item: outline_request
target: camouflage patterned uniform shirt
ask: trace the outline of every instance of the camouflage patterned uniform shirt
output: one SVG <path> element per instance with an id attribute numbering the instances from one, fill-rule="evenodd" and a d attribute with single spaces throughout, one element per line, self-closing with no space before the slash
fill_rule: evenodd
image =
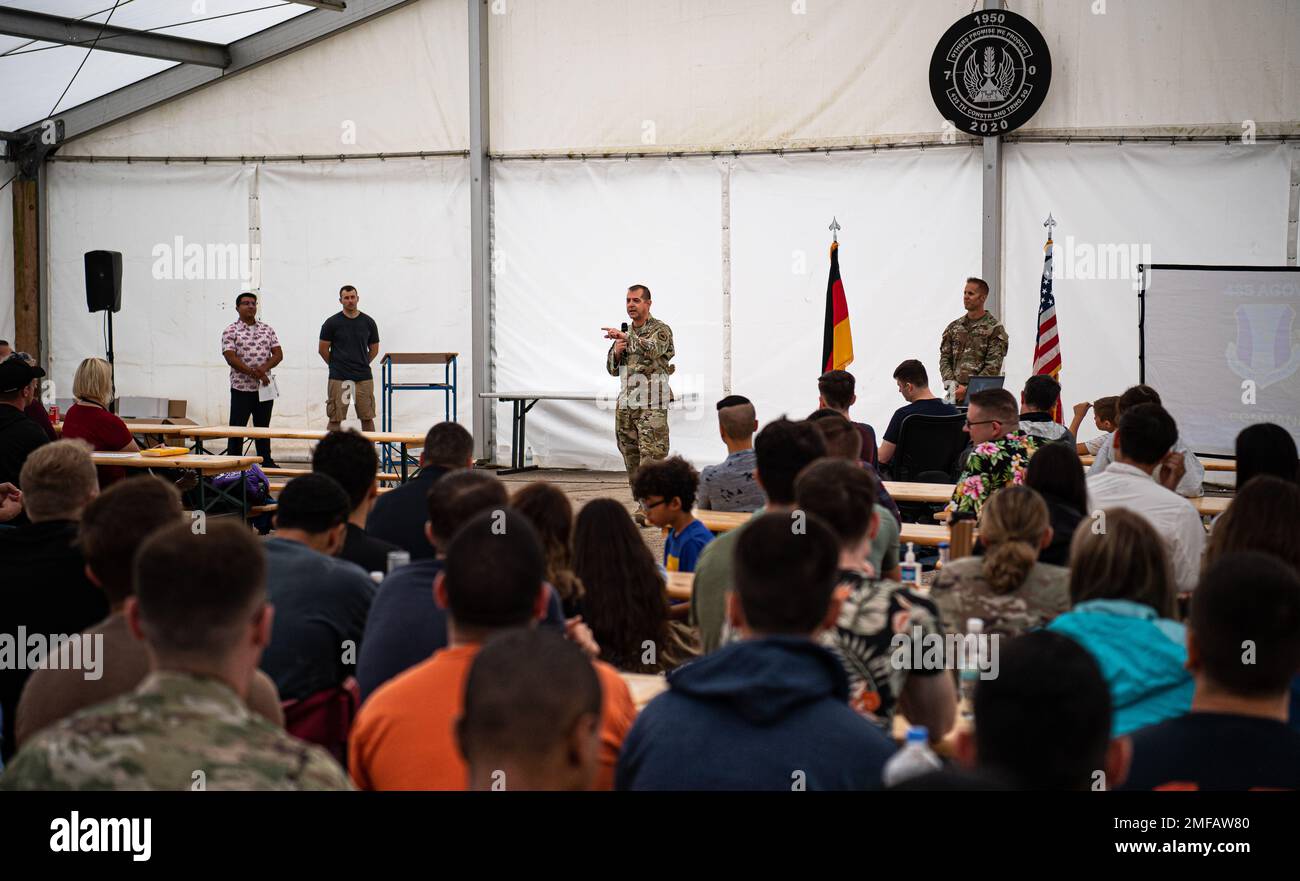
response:
<path id="1" fill-rule="evenodd" d="M 673 398 L 668 378 L 676 369 L 670 362 L 675 356 L 672 332 L 668 324 L 649 316 L 640 329 L 629 324 L 627 348 L 621 356 L 616 356 L 612 344 L 607 355 L 607 371 L 614 376 L 621 376 L 621 386 L 617 407 L 621 409 L 666 409 Z"/>
<path id="2" fill-rule="evenodd" d="M 972 321 L 965 315 L 951 322 L 944 330 L 940 348 L 940 374 L 944 381 L 954 381 L 960 385 L 967 385 L 971 376 L 993 376 L 1002 375 L 1003 363 L 1008 347 L 1008 334 L 992 313 L 987 312 L 980 318 Z"/>
<path id="3" fill-rule="evenodd" d="M 151 673 L 135 691 L 82 711 L 40 733 L 25 744 L 0 778 L 0 790 L 184 790 L 202 787 L 208 790 L 351 790 L 345 771 L 322 749 L 299 740 L 250 711 L 229 686 L 215 679 L 170 670 Z"/>
<path id="4" fill-rule="evenodd" d="M 984 557 L 969 557 L 954 561 L 940 569 L 931 586 L 931 597 L 938 606 L 945 631 L 949 633 L 964 633 L 968 618 L 980 618 L 984 623 L 984 632 L 1011 638 L 1029 630 L 1045 626 L 1070 608 L 1069 585 L 1069 569 L 1036 561 L 1021 585 L 1011 592 L 1000 594 L 994 592 L 983 576 Z"/>

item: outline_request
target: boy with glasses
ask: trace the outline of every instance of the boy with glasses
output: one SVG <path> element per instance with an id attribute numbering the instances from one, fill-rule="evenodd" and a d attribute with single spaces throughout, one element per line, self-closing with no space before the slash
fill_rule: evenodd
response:
<path id="1" fill-rule="evenodd" d="M 642 465 L 633 478 L 634 497 L 638 500 L 648 522 L 654 526 L 671 529 L 665 540 L 663 565 L 670 572 L 693 572 L 701 551 L 715 536 L 690 513 L 694 505 L 699 477 L 694 468 L 679 455 L 665 460 L 655 460 Z"/>

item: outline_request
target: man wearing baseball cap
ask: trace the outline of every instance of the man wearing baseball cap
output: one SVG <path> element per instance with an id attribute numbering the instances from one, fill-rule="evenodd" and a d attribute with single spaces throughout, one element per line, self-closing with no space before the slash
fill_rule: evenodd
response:
<path id="1" fill-rule="evenodd" d="M 50 441 L 40 427 L 23 413 L 38 395 L 36 380 L 45 376 L 45 370 L 29 365 L 21 358 L 10 358 L 0 363 L 0 484 L 7 483 L 19 486 L 19 476 L 22 466 L 31 452 Z"/>

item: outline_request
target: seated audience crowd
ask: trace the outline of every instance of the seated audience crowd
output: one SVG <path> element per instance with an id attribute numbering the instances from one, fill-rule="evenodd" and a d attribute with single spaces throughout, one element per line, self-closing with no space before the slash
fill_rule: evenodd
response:
<path id="1" fill-rule="evenodd" d="M 1275 424 L 1249 425 L 1236 437 L 1236 494 L 1207 528 L 1203 463 L 1191 452 L 1155 390 L 1141 385 L 1074 407 L 1073 425 L 1060 424 L 1061 387 L 1052 376 L 1030 376 L 1019 396 L 993 388 L 970 395 L 964 415 L 969 444 L 939 493 L 918 524 L 908 484 L 885 484 L 878 469 L 897 459 L 906 419 L 940 426 L 960 446 L 960 411 L 933 395 L 923 363 L 907 359 L 892 374 L 903 400 L 882 435 L 848 415 L 859 402 L 854 375 L 834 369 L 817 378 L 818 408 L 808 418 L 759 421 L 750 399 L 732 394 L 716 403 L 722 460 L 699 471 L 681 455 L 643 462 L 631 478 L 633 497 L 574 500 L 557 480 L 509 483 L 474 464 L 474 437 L 452 421 L 430 427 L 413 478 L 381 493 L 375 445 L 356 431 L 331 431 L 277 498 L 272 533 L 263 539 L 240 517 L 187 512 L 176 486 L 142 469 L 97 464 L 91 452 L 139 450 L 129 426 L 113 413 L 111 365 L 89 357 L 74 372 L 75 403 L 60 425 L 41 421 L 40 368 L 19 352 L 0 359 L 0 789 L 225 789 L 502 790 L 1077 790 L 1300 789 L 1300 464 L 1291 432 Z M 922 726 L 943 766 L 905 778 L 891 760 L 907 726 Z M 936 511 L 976 537 L 973 555 L 936 559 L 928 547 Z M 991 678 L 965 675 L 983 650 L 960 661 L 952 645 L 995 645 Z M 1100 437 L 1080 439 L 1080 424 L 1091 409 Z M 915 543 L 927 573 L 901 552 Z"/>

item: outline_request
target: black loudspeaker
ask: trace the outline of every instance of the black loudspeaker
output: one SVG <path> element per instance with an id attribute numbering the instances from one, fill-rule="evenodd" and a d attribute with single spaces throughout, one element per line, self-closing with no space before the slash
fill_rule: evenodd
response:
<path id="1" fill-rule="evenodd" d="M 121 304 L 122 253 L 102 250 L 86 252 L 84 258 L 87 305 L 90 312 L 104 311 L 119 312 Z"/>

